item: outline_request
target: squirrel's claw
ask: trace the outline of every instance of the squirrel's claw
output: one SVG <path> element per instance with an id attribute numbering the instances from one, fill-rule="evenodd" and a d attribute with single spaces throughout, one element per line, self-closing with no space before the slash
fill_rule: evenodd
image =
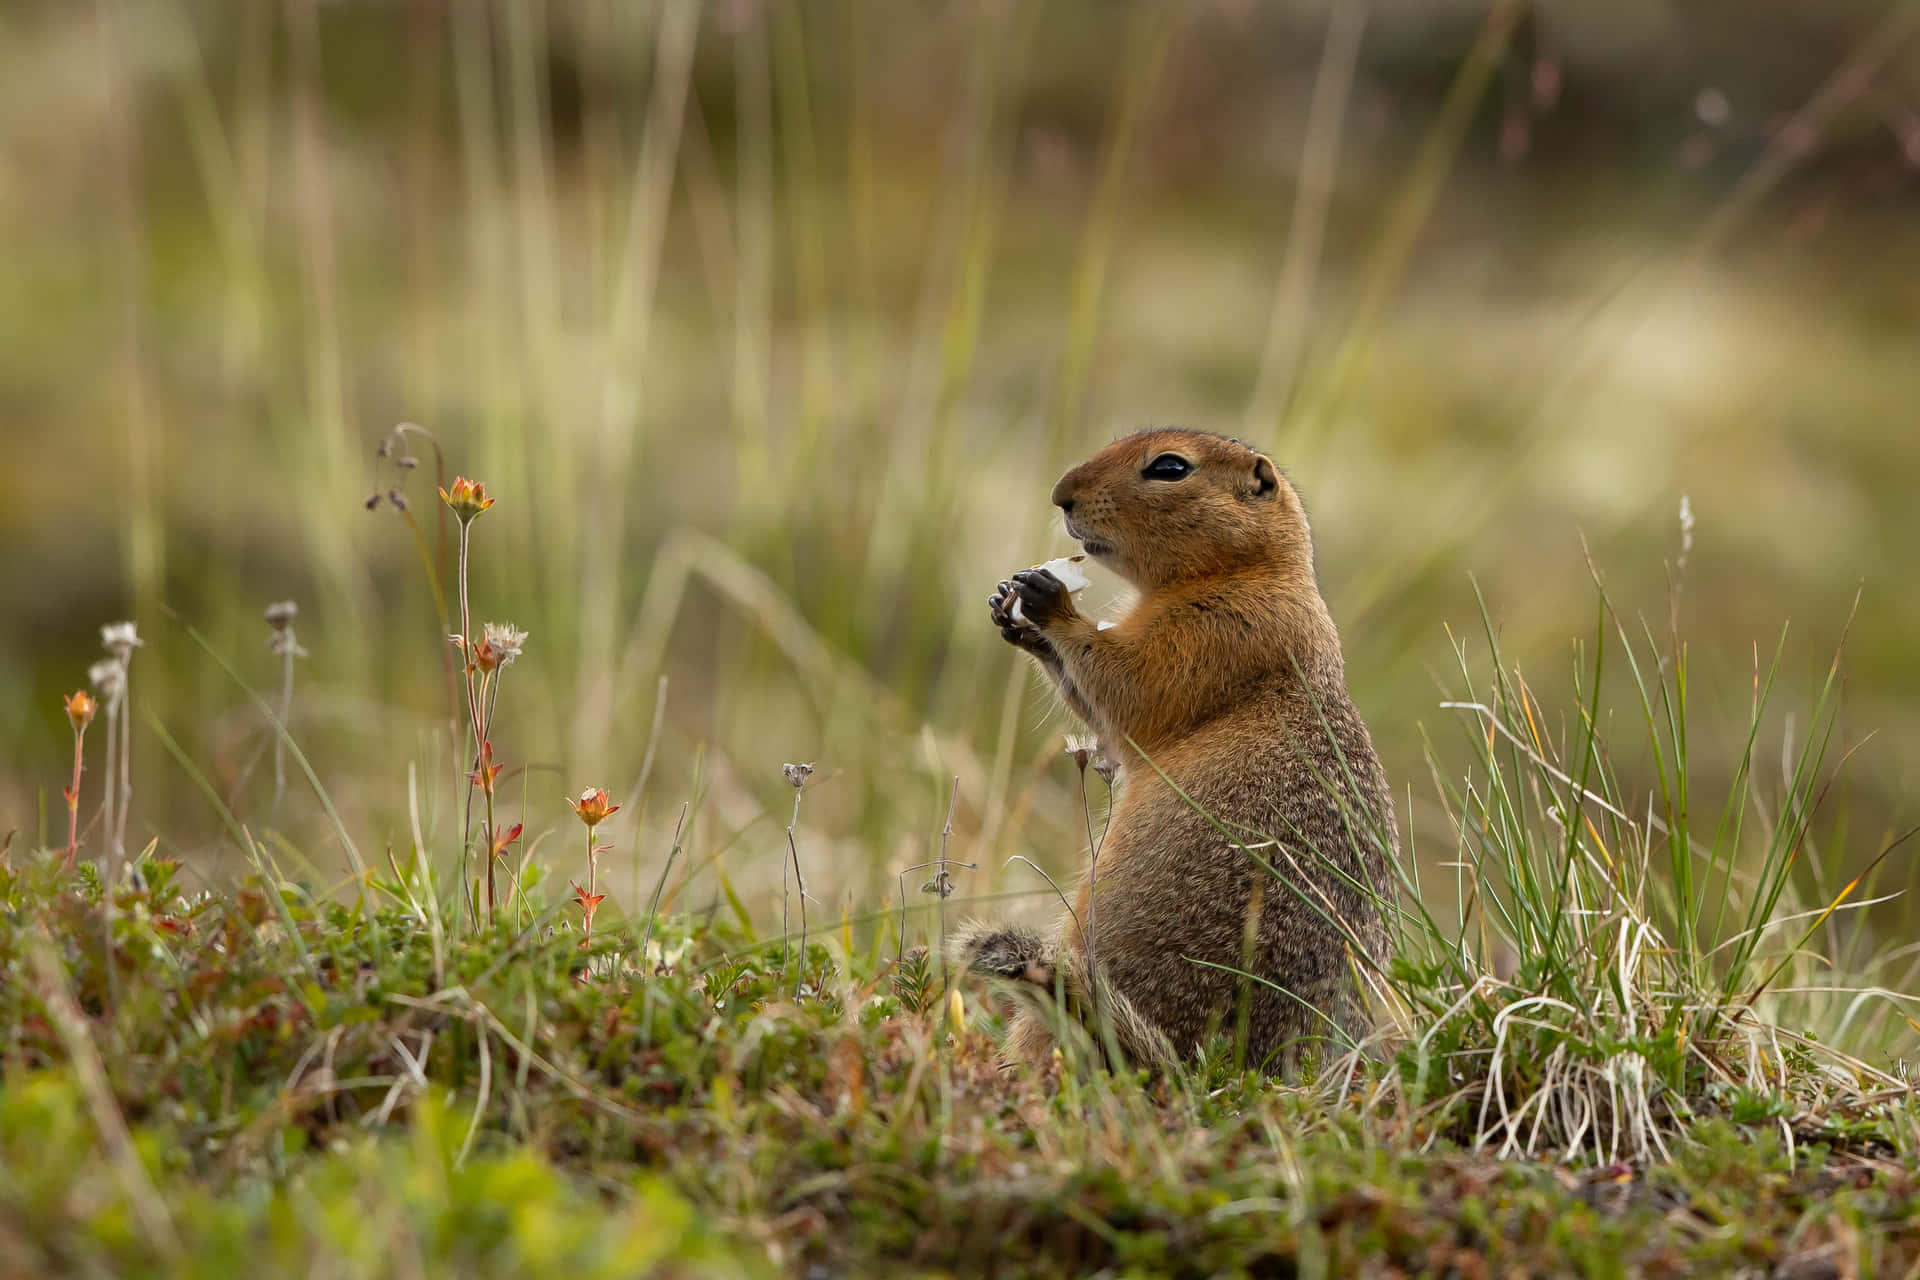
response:
<path id="1" fill-rule="evenodd" d="M 1044 655 L 1050 651 L 1050 646 L 1034 627 L 1016 618 L 1012 611 L 1017 596 L 1013 584 L 1003 580 L 988 599 L 991 620 L 999 629 L 1005 642 L 1037 655 Z"/>
<path id="2" fill-rule="evenodd" d="M 1011 610 L 1011 601 L 1012 588 L 1009 582 L 1003 581 L 998 586 L 995 592 L 988 597 L 990 616 L 993 624 L 1004 629 L 1018 627 L 1018 622 L 1013 616 Z"/>
<path id="3" fill-rule="evenodd" d="M 1043 630 L 1052 623 L 1073 613 L 1074 609 L 1071 595 L 1060 579 L 1046 569 L 1028 569 L 1014 573 L 1010 584 L 1019 598 L 1023 614 L 1034 626 Z"/>

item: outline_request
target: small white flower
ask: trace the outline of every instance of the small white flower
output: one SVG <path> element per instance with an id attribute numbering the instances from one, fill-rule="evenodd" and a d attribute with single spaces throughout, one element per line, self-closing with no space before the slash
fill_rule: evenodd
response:
<path id="1" fill-rule="evenodd" d="M 144 644 L 137 634 L 136 624 L 133 620 L 105 625 L 101 629 L 102 646 L 114 654 L 123 665 L 129 660 L 133 649 Z"/>
<path id="2" fill-rule="evenodd" d="M 116 697 L 125 686 L 125 670 L 117 659 L 103 659 L 89 666 L 88 673 L 89 682 L 105 698 L 110 699 Z"/>
<path id="3" fill-rule="evenodd" d="M 1087 558 L 1083 554 L 1057 558 L 1046 562 L 1040 567 L 1059 580 L 1070 594 L 1076 594 L 1089 586 L 1089 580 L 1080 566 Z"/>
<path id="4" fill-rule="evenodd" d="M 305 657 L 307 653 L 297 640 L 292 623 L 298 612 L 298 604 L 291 599 L 270 604 L 264 612 L 264 619 L 273 630 L 267 639 L 267 647 L 274 655 L 284 657 L 290 656 Z"/>

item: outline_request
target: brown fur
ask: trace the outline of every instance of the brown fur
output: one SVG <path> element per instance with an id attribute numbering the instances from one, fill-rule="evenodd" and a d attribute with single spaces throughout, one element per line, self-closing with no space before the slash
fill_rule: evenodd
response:
<path id="1" fill-rule="evenodd" d="M 1369 735 L 1347 693 L 1338 636 L 1316 584 L 1308 520 L 1296 493 L 1270 459 L 1230 439 L 1186 430 L 1147 430 L 1121 439 L 1062 477 L 1051 496 L 1084 549 L 1139 588 L 1139 603 L 1116 625 L 1102 632 L 1044 570 L 1018 573 L 989 602 L 1005 637 L 1033 655 L 1123 772 L 1094 884 L 1083 874 L 1074 911 L 1084 925 L 1092 894 L 1097 981 L 1087 983 L 1087 937 L 1067 919 L 1052 953 L 1023 931 L 974 929 L 955 948 L 962 962 L 1013 982 L 1060 984 L 1082 1017 L 1088 991 L 1130 1057 L 1152 1061 L 1190 1052 L 1211 1033 L 1244 1027 L 1246 1060 L 1291 1074 L 1314 1041 L 1344 1046 L 1367 1030 L 1353 970 L 1383 964 L 1390 948 L 1378 905 L 1392 892 L 1386 864 L 1399 842 L 1390 799 Z M 1031 994 L 1015 1010 L 1009 1052 L 1029 1060 L 1051 1052 L 1052 1036 Z M 1193 470 L 1178 481 L 1147 478 L 1143 470 L 1166 452 L 1187 459 Z M 1014 626 L 1009 611 L 1016 595 L 1032 628 Z M 1255 982 L 1195 960 L 1251 973 Z"/>

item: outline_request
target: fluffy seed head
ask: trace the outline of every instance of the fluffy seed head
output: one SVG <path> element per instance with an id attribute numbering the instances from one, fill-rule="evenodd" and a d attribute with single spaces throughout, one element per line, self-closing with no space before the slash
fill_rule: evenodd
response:
<path id="1" fill-rule="evenodd" d="M 503 667 L 509 665 L 521 655 L 523 646 L 529 635 L 527 631 L 515 628 L 511 623 L 490 622 L 483 625 L 483 643 L 493 649 L 497 655 L 498 666 Z"/>
<path id="2" fill-rule="evenodd" d="M 88 670 L 89 683 L 98 691 L 102 697 L 110 699 L 118 695 L 124 687 L 126 672 L 119 661 L 109 658 L 93 663 Z"/>
<path id="3" fill-rule="evenodd" d="M 134 648 L 142 646 L 144 642 L 138 637 L 136 624 L 133 620 L 104 625 L 101 629 L 102 646 L 113 654 L 123 665 L 129 661 Z"/>

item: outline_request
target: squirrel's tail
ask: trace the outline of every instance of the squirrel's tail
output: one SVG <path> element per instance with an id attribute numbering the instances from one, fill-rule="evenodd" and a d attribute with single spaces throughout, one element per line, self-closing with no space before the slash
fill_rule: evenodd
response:
<path id="1" fill-rule="evenodd" d="M 1078 953 L 1031 928 L 1019 925 L 970 922 L 955 935 L 949 947 L 950 960 L 956 965 L 997 981 L 1013 999 L 1016 1017 L 1029 1022 L 1015 1037 L 1033 1051 L 1043 1041 L 1050 1048 L 1050 1037 L 1042 1035 L 1049 1010 L 1063 1008 L 1071 1018 L 1086 1025 L 1098 1045 L 1108 1035 L 1129 1063 L 1165 1069 L 1178 1060 L 1167 1037 L 1103 976 L 1092 995 Z"/>

